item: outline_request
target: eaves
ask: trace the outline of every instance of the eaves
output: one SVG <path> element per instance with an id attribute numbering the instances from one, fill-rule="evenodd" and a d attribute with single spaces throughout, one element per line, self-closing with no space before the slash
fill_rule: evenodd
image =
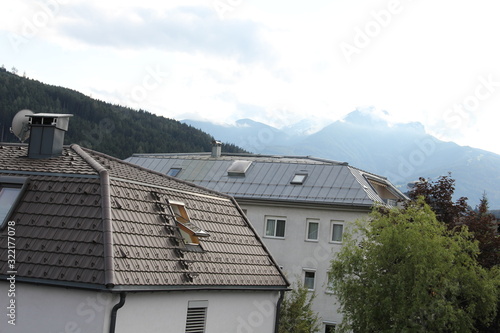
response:
<path id="1" fill-rule="evenodd" d="M 269 286 L 254 286 L 236 285 L 232 286 L 222 285 L 201 286 L 183 285 L 168 285 L 160 286 L 142 285 L 138 286 L 126 285 L 116 285 L 112 287 L 107 287 L 100 284 L 93 284 L 44 279 L 35 278 L 17 277 L 16 275 L 16 283 L 27 283 L 40 286 L 66 288 L 85 290 L 99 291 L 117 293 L 126 291 L 127 292 L 136 292 L 185 291 L 286 291 L 290 290 L 289 285 Z M 6 281 L 11 276 L 6 275 L 0 275 L 0 281 Z"/>
<path id="2" fill-rule="evenodd" d="M 270 199 L 252 199 L 239 197 L 235 197 L 235 199 L 239 205 L 254 205 L 274 207 L 279 206 L 284 207 L 306 209 L 312 209 L 333 210 L 340 211 L 363 212 L 369 212 L 374 206 L 373 202 L 369 204 L 341 203 L 315 202 L 307 201 L 298 201 Z"/>

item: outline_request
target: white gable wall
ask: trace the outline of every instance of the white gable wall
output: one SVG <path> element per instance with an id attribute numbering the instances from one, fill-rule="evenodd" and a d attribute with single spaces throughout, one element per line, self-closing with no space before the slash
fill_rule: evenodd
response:
<path id="1" fill-rule="evenodd" d="M 273 333 L 279 292 L 275 291 L 208 291 L 162 292 L 127 293 L 125 305 L 117 311 L 116 333 L 129 333 L 146 332 L 151 333 L 184 332 L 189 301 L 208 301 L 206 333 Z M 110 317 L 113 306 L 119 302 L 119 294 L 44 286 L 16 282 L 15 298 L 16 310 L 15 325 L 8 325 L 7 308 L 10 299 L 7 295 L 9 284 L 0 280 L 0 303 L 5 312 L 0 325 L 2 332 L 39 332 L 62 333 L 109 332 Z"/>
<path id="2" fill-rule="evenodd" d="M 277 302 L 279 297 L 279 292 L 227 291 L 191 291 L 189 292 L 180 292 L 128 293 L 125 304 L 118 312 L 117 319 L 116 332 L 125 333 L 149 332 L 147 333 L 184 332 L 186 321 L 188 305 L 190 301 L 208 301 L 206 329 L 206 333 L 274 333 L 274 326 Z"/>
<path id="3" fill-rule="evenodd" d="M 298 206 L 272 204 L 268 205 L 254 204 L 246 202 L 240 202 L 241 208 L 245 210 L 250 221 L 278 264 L 283 270 L 291 283 L 299 280 L 304 283 L 305 270 L 315 270 L 315 287 L 314 291 L 316 295 L 312 309 L 320 315 L 322 321 L 332 323 L 341 323 L 342 316 L 338 311 L 338 307 L 335 303 L 335 298 L 327 289 L 328 280 L 327 275 L 333 255 L 341 249 L 342 244 L 330 241 L 332 220 L 344 224 L 344 230 L 349 223 L 367 217 L 368 211 L 353 210 L 342 210 L 329 207 L 319 206 L 315 207 L 311 205 L 302 207 Z M 265 222 L 266 216 L 273 216 L 286 218 L 285 239 L 265 237 Z M 306 241 L 307 219 L 316 219 L 319 223 L 319 234 L 318 241 Z"/>
<path id="4" fill-rule="evenodd" d="M 111 309 L 119 300 L 119 296 L 108 293 L 39 285 L 16 282 L 15 287 L 15 298 L 8 297 L 9 283 L 0 280 L 0 303 L 3 310 L 0 324 L 1 332 L 18 332 L 22 333 L 31 332 L 68 333 L 99 332 L 108 332 Z M 9 317 L 5 316 L 8 312 L 7 307 L 11 299 L 15 299 L 15 326 L 8 324 Z"/>

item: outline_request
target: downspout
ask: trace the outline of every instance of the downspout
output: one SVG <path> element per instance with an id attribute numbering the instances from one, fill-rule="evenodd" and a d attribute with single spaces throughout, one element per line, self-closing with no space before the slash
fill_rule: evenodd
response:
<path id="1" fill-rule="evenodd" d="M 94 159 L 79 146 L 72 143 L 71 148 L 85 160 L 92 168 L 98 172 L 100 180 L 101 196 L 101 203 L 103 227 L 104 263 L 104 283 L 107 288 L 113 288 L 115 283 L 114 278 L 114 267 L 113 244 L 113 230 L 111 214 L 111 207 L 110 178 L 108 170 Z"/>
<path id="2" fill-rule="evenodd" d="M 280 291 L 280 296 L 277 303 L 277 308 L 276 312 L 275 325 L 274 333 L 278 333 L 279 329 L 279 322 L 281 310 L 281 306 L 285 293 L 284 289 Z"/>
<path id="3" fill-rule="evenodd" d="M 109 333 L 115 333 L 116 323 L 117 313 L 120 308 L 125 304 L 126 294 L 125 292 L 121 292 L 120 295 L 120 299 L 118 303 L 113 306 L 111 313 L 110 322 Z"/>

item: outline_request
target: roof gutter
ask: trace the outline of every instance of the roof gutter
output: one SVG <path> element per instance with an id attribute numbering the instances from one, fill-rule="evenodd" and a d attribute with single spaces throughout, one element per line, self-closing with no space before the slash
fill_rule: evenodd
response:
<path id="1" fill-rule="evenodd" d="M 113 288 L 115 284 L 113 264 L 114 260 L 113 253 L 113 233 L 111 213 L 110 179 L 108 170 L 94 159 L 79 146 L 73 143 L 70 147 L 78 154 L 93 168 L 99 173 L 101 192 L 101 203 L 104 239 L 104 248 L 105 286 L 108 288 Z"/>

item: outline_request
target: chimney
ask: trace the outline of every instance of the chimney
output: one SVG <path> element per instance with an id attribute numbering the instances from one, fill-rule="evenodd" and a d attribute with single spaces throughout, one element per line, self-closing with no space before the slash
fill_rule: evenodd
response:
<path id="1" fill-rule="evenodd" d="M 222 143 L 220 141 L 214 140 L 212 142 L 212 150 L 211 157 L 216 158 L 220 157 L 221 155 L 221 147 Z"/>
<path id="2" fill-rule="evenodd" d="M 65 133 L 68 129 L 69 117 L 74 116 L 71 114 L 63 114 L 41 113 L 28 115 L 30 127 L 30 137 L 28 151 L 28 158 L 40 159 L 61 156 Z"/>

